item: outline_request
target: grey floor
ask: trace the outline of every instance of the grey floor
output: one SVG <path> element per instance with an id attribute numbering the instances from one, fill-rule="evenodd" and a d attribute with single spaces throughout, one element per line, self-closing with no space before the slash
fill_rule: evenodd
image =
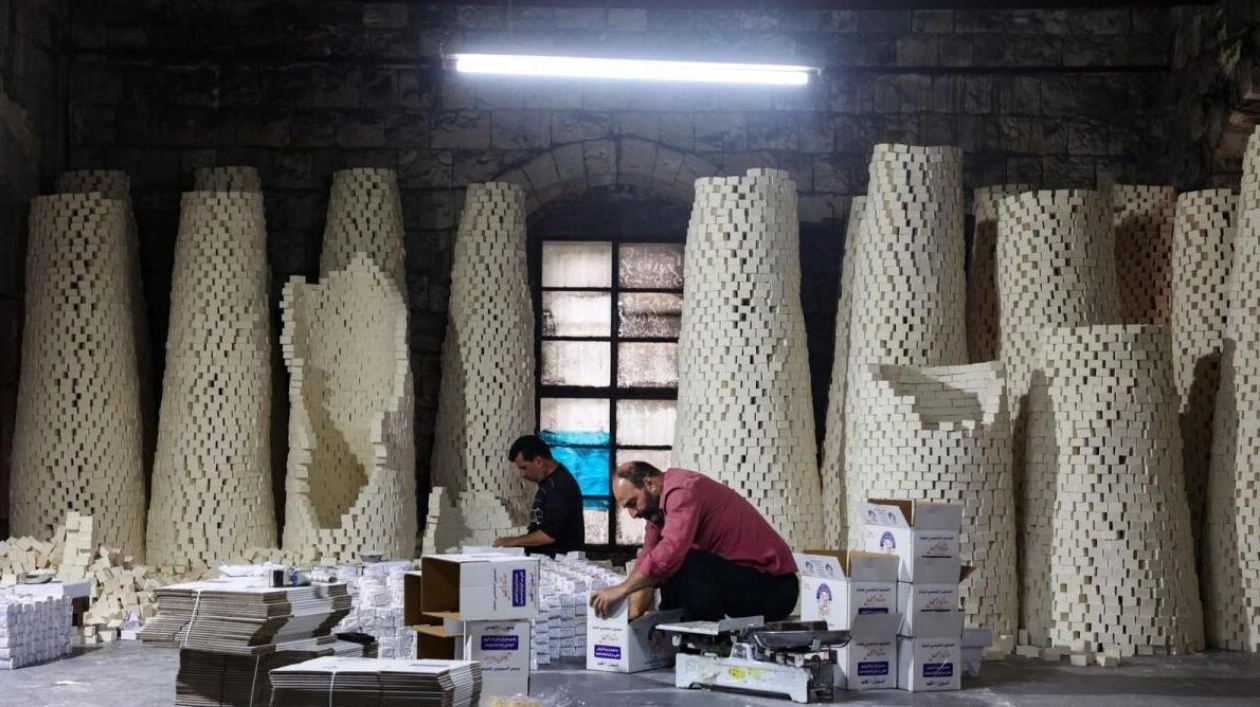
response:
<path id="1" fill-rule="evenodd" d="M 930 705 L 942 707 L 1034 707 L 1054 705 L 1140 706 L 1205 705 L 1220 707 L 1260 704 L 1260 655 L 1210 653 L 1186 657 L 1135 659 L 1116 669 L 1079 668 L 1014 658 L 1002 663 L 986 663 L 981 678 L 965 680 L 962 692 L 914 695 L 896 690 L 873 693 L 838 693 L 837 702 L 854 705 Z M 87 651 L 66 659 L 9 672 L 0 671 L 0 707 L 171 707 L 173 701 L 177 654 L 174 650 L 149 647 L 123 642 Z M 715 707 L 790 705 L 789 701 L 730 694 L 677 690 L 672 686 L 673 672 L 663 671 L 633 675 L 590 673 L 575 666 L 548 669 L 535 674 L 532 692 L 548 707 L 628 707 L 637 705 Z"/>

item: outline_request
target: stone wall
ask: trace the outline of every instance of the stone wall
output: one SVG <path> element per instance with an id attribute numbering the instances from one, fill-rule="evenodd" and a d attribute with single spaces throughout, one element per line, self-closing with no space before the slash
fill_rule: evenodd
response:
<path id="1" fill-rule="evenodd" d="M 7 536 L 9 475 L 19 370 L 24 287 L 23 270 L 27 238 L 27 215 L 30 197 L 49 185 L 63 165 L 65 92 L 59 49 L 66 8 L 64 0 L 0 0 L 0 538 Z"/>
<path id="2" fill-rule="evenodd" d="M 1020 181 L 1043 187 L 1087 187 L 1115 181 L 1166 182 L 1168 170 L 1164 92 L 1173 41 L 1167 9 L 961 11 L 699 11 L 426 5 L 421 3 L 308 0 L 115 0 L 80 4 L 75 11 L 71 51 L 70 166 L 124 168 L 132 177 L 155 340 L 165 341 L 171 263 L 181 190 L 189 188 L 194 167 L 246 163 L 261 170 L 266 193 L 273 285 L 277 290 L 289 275 L 316 275 L 331 172 L 347 166 L 385 166 L 399 170 L 406 216 L 412 355 L 417 391 L 417 454 L 425 487 L 449 288 L 452 235 L 465 184 L 502 177 L 526 186 L 532 208 L 553 222 L 559 209 L 593 186 L 688 207 L 693 178 L 765 165 L 790 170 L 801 192 L 803 300 L 809 331 L 816 409 L 825 412 L 843 223 L 851 196 L 863 193 L 871 147 L 882 140 L 957 145 L 964 149 L 966 187 Z M 487 49 L 638 54 L 795 61 L 826 66 L 822 79 L 805 89 L 750 89 L 596 82 L 475 80 L 442 71 L 439 53 Z M 686 224 L 668 218 L 659 228 L 676 230 Z M 598 237 L 602 223 L 592 218 L 589 233 Z"/>
<path id="3" fill-rule="evenodd" d="M 1187 189 L 1215 186 L 1237 187 L 1242 176 L 1242 159 L 1247 139 L 1260 121 L 1260 4 L 1250 0 L 1225 0 L 1211 5 L 1176 8 L 1171 16 L 1172 26 L 1176 27 L 1170 79 L 1168 83 L 1169 103 L 1173 108 L 1170 131 L 1180 138 L 1172 144 L 1171 174 L 1175 175 L 1177 185 Z"/>

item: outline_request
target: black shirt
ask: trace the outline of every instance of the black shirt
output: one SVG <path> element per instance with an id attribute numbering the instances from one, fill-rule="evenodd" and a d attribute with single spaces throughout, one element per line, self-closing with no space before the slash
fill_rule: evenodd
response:
<path id="1" fill-rule="evenodd" d="M 527 554 L 543 554 L 551 556 L 584 549 L 585 525 L 580 487 L 570 472 L 562 464 L 557 464 L 556 469 L 538 484 L 527 531 L 541 530 L 554 539 L 554 544 L 526 548 Z"/>

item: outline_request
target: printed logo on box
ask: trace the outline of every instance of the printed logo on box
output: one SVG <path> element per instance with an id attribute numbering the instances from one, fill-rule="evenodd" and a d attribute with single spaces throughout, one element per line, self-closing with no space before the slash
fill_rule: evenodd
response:
<path id="1" fill-rule="evenodd" d="M 818 586 L 815 596 L 816 596 L 817 608 L 819 616 L 825 617 L 830 615 L 831 602 L 833 597 L 830 589 L 827 584 L 823 583 Z"/>
<path id="2" fill-rule="evenodd" d="M 486 651 L 515 651 L 519 649 L 519 637 L 514 635 L 482 635 L 480 642 L 481 650 Z"/>
<path id="3" fill-rule="evenodd" d="M 859 677 L 866 676 L 885 676 L 889 674 L 889 661 L 879 661 L 877 662 L 859 662 L 857 668 L 857 673 Z"/>
<path id="4" fill-rule="evenodd" d="M 954 665 L 951 661 L 941 663 L 923 663 L 922 676 L 925 678 L 944 678 L 953 676 Z"/>
<path id="5" fill-rule="evenodd" d="M 896 551 L 896 541 L 893 533 L 889 531 L 885 531 L 881 536 L 879 544 L 881 551 L 888 553 L 892 553 Z"/>
<path id="6" fill-rule="evenodd" d="M 621 660 L 621 648 L 617 646 L 601 645 L 594 645 L 594 656 L 597 658 L 616 660 Z"/>
<path id="7" fill-rule="evenodd" d="M 523 569 L 512 570 L 512 603 L 513 607 L 522 607 L 526 606 L 527 600 L 527 594 L 526 590 L 527 580 L 527 571 Z"/>

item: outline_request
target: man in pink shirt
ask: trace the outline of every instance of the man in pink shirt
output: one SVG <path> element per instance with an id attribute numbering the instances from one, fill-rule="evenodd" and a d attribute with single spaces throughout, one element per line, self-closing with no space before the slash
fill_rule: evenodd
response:
<path id="1" fill-rule="evenodd" d="M 647 520 L 645 542 L 630 577 L 618 585 L 593 593 L 589 602 L 598 615 L 606 616 L 617 602 L 630 597 L 629 615 L 632 621 L 648 609 L 656 586 L 661 587 L 661 610 L 682 608 L 684 620 L 719 620 L 725 617 L 763 616 L 768 622 L 784 619 L 796 605 L 799 589 L 798 571 L 789 547 L 749 502 L 732 489 L 702 474 L 673 467 L 664 472 L 644 462 L 626 462 L 615 470 L 612 489 L 616 502 L 634 517 Z"/>

